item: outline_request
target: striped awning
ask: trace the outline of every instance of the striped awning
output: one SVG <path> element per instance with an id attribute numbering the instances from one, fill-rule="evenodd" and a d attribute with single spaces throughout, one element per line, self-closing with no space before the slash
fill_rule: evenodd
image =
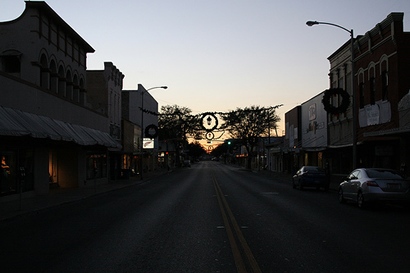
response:
<path id="1" fill-rule="evenodd" d="M 121 145 L 107 133 L 94 129 L 53 119 L 48 117 L 38 115 L 0 106 L 0 135 L 5 136 L 29 136 L 35 138 L 47 138 L 52 140 L 73 142 L 79 145 L 86 146 L 99 145 L 111 148 L 121 148 Z"/>

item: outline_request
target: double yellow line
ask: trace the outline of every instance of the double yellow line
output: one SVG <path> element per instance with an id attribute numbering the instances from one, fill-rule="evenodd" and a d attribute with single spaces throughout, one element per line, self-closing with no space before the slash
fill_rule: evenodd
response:
<path id="1" fill-rule="evenodd" d="M 231 247 L 233 254 L 237 270 L 238 273 L 254 272 L 256 273 L 261 271 L 242 233 L 230 208 L 215 177 L 212 178 L 212 179 L 223 220 L 227 234 Z"/>

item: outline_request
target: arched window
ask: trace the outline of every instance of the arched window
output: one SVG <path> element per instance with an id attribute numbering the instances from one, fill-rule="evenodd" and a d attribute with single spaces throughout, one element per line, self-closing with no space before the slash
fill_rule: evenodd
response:
<path id="1" fill-rule="evenodd" d="M 382 95 L 381 93 L 382 100 L 388 100 L 388 87 L 389 83 L 388 66 L 388 58 L 385 54 L 381 59 L 380 64 L 381 77 L 382 85 Z"/>
<path id="2" fill-rule="evenodd" d="M 40 61 L 40 68 L 41 72 L 40 77 L 40 86 L 46 89 L 49 89 L 50 75 L 47 57 L 46 56 L 45 54 L 41 54 Z"/>
<path id="3" fill-rule="evenodd" d="M 58 71 L 58 94 L 65 97 L 67 96 L 66 91 L 66 79 L 64 70 L 63 65 L 60 65 Z"/>
<path id="4" fill-rule="evenodd" d="M 67 70 L 66 75 L 66 97 L 72 100 L 73 98 L 73 86 L 72 75 L 70 70 Z"/>
<path id="5" fill-rule="evenodd" d="M 376 78 L 375 65 L 372 63 L 369 68 L 369 85 L 370 89 L 369 92 L 370 100 L 370 104 L 375 104 L 376 96 Z"/>
<path id="6" fill-rule="evenodd" d="M 385 70 L 383 71 L 382 72 L 382 100 L 388 100 L 388 87 L 389 81 L 388 76 L 388 72 L 389 71 Z"/>
<path id="7" fill-rule="evenodd" d="M 76 101 L 74 102 L 79 102 L 79 83 L 77 74 L 75 74 L 73 78 L 73 93 L 72 100 Z"/>
<path id="8" fill-rule="evenodd" d="M 80 96 L 79 101 L 81 105 L 85 105 L 86 101 L 86 94 L 84 86 L 84 80 L 81 76 L 79 83 L 80 91 Z"/>
<path id="9" fill-rule="evenodd" d="M 54 60 L 51 60 L 50 65 L 50 90 L 55 93 L 58 93 L 58 77 L 57 68 L 56 64 Z"/>
<path id="10" fill-rule="evenodd" d="M 365 104 L 365 93 L 364 74 L 363 70 L 360 70 L 358 73 L 359 91 L 359 108 L 363 108 Z"/>

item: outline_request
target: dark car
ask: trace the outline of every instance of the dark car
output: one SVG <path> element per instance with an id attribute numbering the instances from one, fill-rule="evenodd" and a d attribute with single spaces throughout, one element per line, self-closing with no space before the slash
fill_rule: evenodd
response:
<path id="1" fill-rule="evenodd" d="M 183 166 L 186 167 L 191 167 L 191 161 L 189 160 L 184 160 L 183 162 Z"/>
<path id="2" fill-rule="evenodd" d="M 326 173 L 324 169 L 317 166 L 302 166 L 296 173 L 293 177 L 293 188 L 297 188 L 302 189 L 305 187 L 314 187 L 317 189 L 323 188 L 324 190 L 328 190 L 329 188 L 329 181 L 328 181 Z"/>
<path id="3" fill-rule="evenodd" d="M 399 172 L 390 169 L 374 168 L 359 168 L 352 171 L 346 179 L 339 185 L 339 202 L 343 203 L 349 200 L 356 202 L 360 208 L 364 207 L 366 203 L 373 202 L 399 202 L 408 204 L 410 201 L 410 181 L 405 179 Z"/>

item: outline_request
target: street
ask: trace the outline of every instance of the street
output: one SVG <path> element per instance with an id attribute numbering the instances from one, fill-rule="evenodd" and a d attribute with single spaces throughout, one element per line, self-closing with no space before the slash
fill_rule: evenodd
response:
<path id="1" fill-rule="evenodd" d="M 293 189 L 289 176 L 263 175 L 218 162 L 203 161 L 139 184 L 93 196 L 86 199 L 0 221 L 0 254 L 1 272 L 214 272 L 410 272 L 410 233 L 410 211 L 399 206 L 387 205 L 361 210 L 354 204 L 339 204 L 336 191 L 327 192 L 307 189 L 303 191 Z"/>

